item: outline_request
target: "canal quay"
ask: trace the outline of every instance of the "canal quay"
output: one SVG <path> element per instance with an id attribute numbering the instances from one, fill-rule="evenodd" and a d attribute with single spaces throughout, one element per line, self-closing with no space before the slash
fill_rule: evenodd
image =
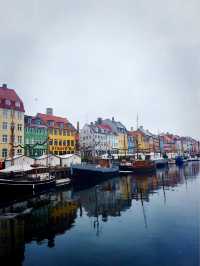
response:
<path id="1" fill-rule="evenodd" d="M 157 170 L 155 174 L 137 175 L 129 174 L 106 180 L 91 187 L 80 190 L 76 190 L 72 187 L 50 192 L 25 200 L 5 205 L 0 210 L 0 249 L 1 265 L 22 265 L 26 266 L 43 265 L 72 265 L 111 265 L 162 266 L 199 266 L 199 248 L 200 166 L 200 162 L 191 162 L 181 167 L 172 165 L 167 168 Z"/>

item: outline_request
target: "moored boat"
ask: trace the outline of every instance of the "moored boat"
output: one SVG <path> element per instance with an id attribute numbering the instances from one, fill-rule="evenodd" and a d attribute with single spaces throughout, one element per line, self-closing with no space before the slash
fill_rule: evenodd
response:
<path id="1" fill-rule="evenodd" d="M 56 183 L 55 177 L 51 176 L 47 177 L 49 178 L 39 178 L 41 177 L 33 178 L 27 177 L 27 179 L 18 179 L 20 180 L 14 179 L 0 179 L 0 190 L 1 194 L 8 195 L 8 193 L 17 194 L 22 194 L 20 193 L 26 194 L 30 194 L 39 192 L 47 190 L 51 188 L 54 188 Z"/>
<path id="2" fill-rule="evenodd" d="M 145 159 L 138 159 L 128 162 L 122 162 L 120 165 L 120 171 L 124 172 L 129 171 L 130 171 L 134 173 L 139 173 L 154 172 L 156 170 L 156 166 L 155 161 L 151 160 L 150 160 L 148 156 L 146 156 Z"/>
<path id="3" fill-rule="evenodd" d="M 101 163 L 106 160 L 100 160 L 102 161 L 98 164 L 83 164 L 73 165 L 72 164 L 71 169 L 72 182 L 89 183 L 103 180 L 110 177 L 117 176 L 119 173 L 119 168 L 118 166 L 114 166 L 108 163 Z"/>
<path id="4" fill-rule="evenodd" d="M 60 179 L 56 179 L 56 186 L 57 188 L 64 187 L 70 184 L 71 183 L 71 179 L 69 178 L 62 178 Z"/>

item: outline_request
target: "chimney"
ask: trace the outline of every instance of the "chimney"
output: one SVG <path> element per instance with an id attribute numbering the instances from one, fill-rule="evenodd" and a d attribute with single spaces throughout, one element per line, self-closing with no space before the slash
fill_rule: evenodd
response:
<path id="1" fill-rule="evenodd" d="M 98 125 L 102 124 L 102 118 L 98 117 L 100 118 L 97 118 L 97 123 Z"/>
<path id="2" fill-rule="evenodd" d="M 132 127 L 129 129 L 132 131 L 134 131 L 134 128 Z"/>
<path id="3" fill-rule="evenodd" d="M 79 134 L 80 127 L 79 120 L 77 123 L 77 131 Z"/>
<path id="4" fill-rule="evenodd" d="M 46 108 L 46 114 L 49 115 L 53 115 L 53 108 Z"/>
<path id="5" fill-rule="evenodd" d="M 5 89 L 7 88 L 7 84 L 3 83 L 5 84 L 2 84 L 2 88 L 6 88 Z"/>

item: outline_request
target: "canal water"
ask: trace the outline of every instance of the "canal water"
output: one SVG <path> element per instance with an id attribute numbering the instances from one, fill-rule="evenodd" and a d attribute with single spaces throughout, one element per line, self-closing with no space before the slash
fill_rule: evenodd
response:
<path id="1" fill-rule="evenodd" d="M 0 209 L 0 249 L 1 265 L 23 265 L 27 266 L 54 265 L 58 266 L 67 265 L 73 266 L 77 265 L 86 266 L 90 265 L 94 266 L 98 265 L 109 266 L 113 265 L 128 266 L 199 266 L 200 244 L 200 164 L 195 162 L 181 168 L 171 165 L 169 169 L 160 170 L 154 175 L 137 176 L 131 175 L 110 179 L 93 187 L 77 191 L 73 188 L 47 193 L 25 201 L 20 201 Z"/>

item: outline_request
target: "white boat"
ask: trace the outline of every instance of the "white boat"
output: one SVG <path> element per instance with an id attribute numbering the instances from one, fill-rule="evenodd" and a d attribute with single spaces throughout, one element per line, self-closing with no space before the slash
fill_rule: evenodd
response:
<path id="1" fill-rule="evenodd" d="M 63 178 L 61 179 L 57 179 L 56 182 L 56 187 L 61 187 L 69 185 L 71 183 L 71 179 L 69 178 Z"/>

